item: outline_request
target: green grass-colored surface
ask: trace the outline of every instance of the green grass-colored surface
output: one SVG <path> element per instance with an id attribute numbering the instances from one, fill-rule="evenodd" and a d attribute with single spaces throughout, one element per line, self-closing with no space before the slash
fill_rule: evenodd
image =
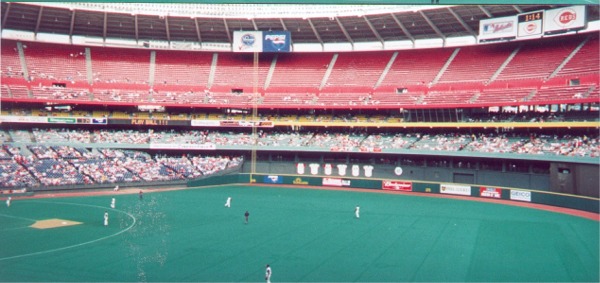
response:
<path id="1" fill-rule="evenodd" d="M 569 282 L 576 281 L 597 282 L 599 278 L 599 226 L 597 221 L 545 211 L 497 204 L 396 194 L 264 187 L 229 186 L 145 194 L 143 202 L 135 195 L 117 195 L 117 210 L 109 209 L 111 196 L 14 200 L 11 207 L 0 206 L 0 282 L 66 281 L 111 282 L 115 281 L 184 282 L 190 281 L 263 282 L 265 264 L 271 264 L 273 271 L 272 282 L 300 282 L 503 281 Z M 43 230 L 28 228 L 33 220 L 56 218 L 85 222 L 81 225 Z M 102 226 L 104 210 L 110 213 L 110 227 Z M 354 219 L 354 206 L 361 205 L 361 219 Z M 223 207 L 227 196 L 233 197 L 231 209 Z M 244 224 L 243 214 L 247 209 L 250 213 L 250 224 Z"/>

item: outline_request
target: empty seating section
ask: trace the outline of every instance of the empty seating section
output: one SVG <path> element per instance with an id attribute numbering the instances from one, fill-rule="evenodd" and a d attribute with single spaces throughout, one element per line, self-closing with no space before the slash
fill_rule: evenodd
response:
<path id="1" fill-rule="evenodd" d="M 95 88 L 92 95 L 94 101 L 119 102 L 149 102 L 149 90 L 138 90 L 116 89 L 101 89 Z"/>
<path id="2" fill-rule="evenodd" d="M 589 92 L 588 96 L 587 97 L 591 99 L 595 99 L 595 101 L 599 101 L 600 99 L 600 89 L 599 85 L 596 85 L 592 87 L 592 88 Z"/>
<path id="3" fill-rule="evenodd" d="M 87 82 L 85 47 L 80 46 L 76 46 L 53 44 L 30 42 L 26 42 L 23 46 L 29 74 L 34 80 L 40 79 L 55 82 Z"/>
<path id="4" fill-rule="evenodd" d="M 319 88 L 333 55 L 329 53 L 297 53 L 292 54 L 281 54 L 277 57 L 277 61 L 269 87 L 266 89 L 270 92 L 287 92 L 290 90 L 298 92 L 316 92 Z"/>
<path id="5" fill-rule="evenodd" d="M 92 72 L 94 83 L 99 82 L 130 84 L 148 84 L 150 64 L 150 50 L 140 50 L 120 48 L 107 48 L 91 47 L 92 68 Z"/>
<path id="6" fill-rule="evenodd" d="M 425 96 L 425 92 L 419 91 L 418 92 L 410 91 L 406 93 L 398 93 L 379 91 L 375 91 L 372 96 L 373 100 L 378 101 L 378 104 L 382 105 L 395 106 L 408 105 L 412 105 L 421 104 Z"/>
<path id="7" fill-rule="evenodd" d="M 424 50 L 407 50 L 399 51 L 397 56 L 392 66 L 379 87 L 383 88 L 395 88 L 420 85 L 425 86 L 432 82 L 452 53 L 454 49 L 428 49 Z"/>
<path id="8" fill-rule="evenodd" d="M 157 50 L 153 87 L 149 86 L 151 50 L 90 47 L 93 84 L 87 84 L 85 47 L 23 42 L 26 63 L 34 81 L 28 82 L 19 77 L 21 67 L 16 41 L 2 40 L 2 70 L 3 84 L 0 88 L 3 98 L 28 100 L 32 99 L 90 102 L 182 104 L 221 106 L 250 106 L 255 102 L 262 107 L 328 107 L 358 106 L 362 107 L 467 104 L 489 104 L 528 101 L 567 100 L 579 97 L 578 92 L 572 93 L 565 85 L 570 80 L 580 77 L 582 85 L 590 86 L 590 91 L 580 91 L 587 102 L 598 95 L 599 39 L 593 35 L 565 65 L 555 78 L 545 81 L 585 38 L 576 36 L 571 40 L 555 38 L 521 42 L 462 47 L 437 82 L 433 81 L 456 48 L 370 52 L 339 53 L 325 84 L 321 85 L 335 53 L 259 54 L 257 94 L 254 93 L 254 54 L 169 51 Z M 488 81 L 516 48 L 521 48 L 493 82 Z M 53 87 L 49 82 L 66 82 L 67 88 Z M 396 57 L 388 73 L 383 73 L 395 52 Z M 214 54 L 218 55 L 215 66 L 212 65 Z M 374 88 L 382 74 L 382 83 Z M 214 79 L 209 77 L 214 69 Z M 274 71 L 269 79 L 269 70 Z"/>
<path id="9" fill-rule="evenodd" d="M 8 88 L 6 89 L 10 89 L 10 97 L 14 98 L 27 99 L 31 98 L 30 96 L 28 87 L 23 85 L 11 85 L 6 87 Z M 2 94 L 3 98 L 4 96 L 4 92 Z"/>
<path id="10" fill-rule="evenodd" d="M 39 87 L 37 86 L 32 88 L 33 97 L 36 99 L 47 100 L 60 100 L 83 101 L 90 101 L 89 89 L 85 88 L 76 88 L 68 87 L 70 88 L 60 87 L 49 87 L 45 86 Z"/>
<path id="11" fill-rule="evenodd" d="M 544 101 L 548 102 L 555 101 L 574 100 L 588 97 L 590 91 L 596 88 L 592 85 L 581 85 L 579 86 L 543 86 L 536 92 L 535 96 L 532 97 L 531 101 L 538 101 L 542 102 Z"/>
<path id="12" fill-rule="evenodd" d="M 210 89 L 215 92 L 230 91 L 237 88 L 242 89 L 248 93 L 252 92 L 255 82 L 254 55 L 245 53 L 218 53 L 218 57 L 216 70 L 214 80 Z M 270 67 L 272 56 L 260 56 L 257 69 L 258 73 L 258 90 L 262 90 Z"/>
<path id="13" fill-rule="evenodd" d="M 22 69 L 16 42 L 7 40 L 2 40 L 2 45 L 0 49 L 1 61 L 1 66 L 2 78 L 15 77 L 23 77 L 22 73 Z"/>
<path id="14" fill-rule="evenodd" d="M 535 88 L 504 88 L 502 89 L 484 89 L 480 94 L 475 101 L 475 103 L 486 104 L 492 104 L 497 103 L 502 104 L 519 102 L 526 101 L 526 99 L 531 93 L 535 91 Z"/>
<path id="15" fill-rule="evenodd" d="M 428 105 L 432 105 L 439 104 L 443 105 L 456 104 L 469 104 L 473 102 L 476 96 L 479 91 L 471 91 L 466 90 L 462 91 L 430 91 L 422 98 L 421 104 Z"/>
<path id="16" fill-rule="evenodd" d="M 560 71 L 557 75 L 560 76 L 569 76 L 576 75 L 574 76 L 589 74 L 597 74 L 600 70 L 600 58 L 599 53 L 600 47 L 598 38 L 590 38 L 583 46 Z"/>
<path id="17" fill-rule="evenodd" d="M 212 53 L 201 52 L 167 51 L 156 51 L 156 67 L 154 85 L 155 90 L 163 87 L 175 85 L 188 86 L 199 86 L 203 87 L 207 86 L 212 60 Z"/>
<path id="18" fill-rule="evenodd" d="M 336 93 L 321 93 L 316 96 L 315 95 L 314 104 L 324 106 L 345 106 L 364 105 L 368 105 L 369 103 L 373 103 L 373 101 L 370 101 L 368 97 L 368 93 L 341 92 Z"/>
<path id="19" fill-rule="evenodd" d="M 9 134 L 11 138 L 14 142 L 26 142 L 24 143 L 32 142 L 33 140 L 31 135 L 28 131 L 24 130 L 13 130 L 9 132 Z"/>
<path id="20" fill-rule="evenodd" d="M 502 71 L 496 80 L 513 80 L 539 78 L 539 80 L 543 80 L 547 78 L 581 42 L 581 40 L 566 40 L 560 39 L 558 43 L 548 40 L 524 44 L 507 66 Z"/>
<path id="21" fill-rule="evenodd" d="M 462 47 L 441 77 L 438 83 L 449 83 L 480 82 L 484 83 L 490 80 L 494 74 L 506 60 L 514 49 L 514 45 L 489 45 L 491 46 Z"/>
<path id="22" fill-rule="evenodd" d="M 339 87 L 342 89 L 349 90 L 373 89 L 377 81 L 380 77 L 393 54 L 392 52 L 361 52 L 357 53 L 353 52 L 351 53 L 339 53 L 335 64 L 323 90 L 325 92 L 331 89 L 334 90 Z"/>

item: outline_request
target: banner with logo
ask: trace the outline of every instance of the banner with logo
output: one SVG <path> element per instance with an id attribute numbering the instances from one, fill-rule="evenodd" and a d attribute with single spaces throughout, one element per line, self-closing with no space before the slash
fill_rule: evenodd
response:
<path id="1" fill-rule="evenodd" d="M 323 186 L 333 186 L 340 187 L 345 186 L 349 187 L 351 185 L 351 181 L 349 180 L 342 179 L 336 178 L 323 178 L 322 183 Z"/>
<path id="2" fill-rule="evenodd" d="M 233 36 L 233 52 L 247 52 L 251 53 L 258 52 L 263 52 L 263 48 L 262 31 L 234 31 Z"/>
<path id="3" fill-rule="evenodd" d="M 531 193 L 530 191 L 516 190 L 511 190 L 510 193 L 510 199 L 513 200 L 529 202 L 531 202 Z"/>
<path id="4" fill-rule="evenodd" d="M 264 176 L 264 180 L 263 178 L 264 183 L 281 184 L 283 183 L 283 178 L 279 176 L 275 175 L 267 175 L 269 176 Z"/>
<path id="5" fill-rule="evenodd" d="M 503 17 L 499 18 L 487 19 L 480 20 L 480 24 L 478 40 L 479 43 L 486 42 L 508 40 L 512 40 L 516 38 L 517 34 L 517 16 L 511 16 L 507 17 Z"/>
<path id="6" fill-rule="evenodd" d="M 406 191 L 408 192 L 412 191 L 412 182 L 404 181 L 403 181 L 386 180 L 382 182 L 382 189 L 385 190 L 402 191 Z"/>
<path id="7" fill-rule="evenodd" d="M 586 6 L 571 6 L 555 9 L 547 10 L 545 11 L 544 30 L 545 35 L 567 32 L 568 31 L 576 30 L 585 28 L 586 24 Z"/>
<path id="8" fill-rule="evenodd" d="M 291 52 L 291 33 L 287 31 L 234 31 L 233 38 L 233 52 L 246 52 L 250 53 L 261 52 Z"/>
<path id="9" fill-rule="evenodd" d="M 264 31 L 263 34 L 263 52 L 290 52 L 291 40 L 291 33 L 288 31 Z"/>
<path id="10" fill-rule="evenodd" d="M 445 194 L 462 195 L 466 196 L 470 196 L 471 194 L 471 188 L 472 187 L 463 185 L 445 184 L 441 184 L 440 187 L 440 193 Z"/>
<path id="11" fill-rule="evenodd" d="M 486 187 L 480 187 L 480 196 L 486 198 L 495 198 L 500 199 L 502 195 L 502 190 L 498 188 Z"/>

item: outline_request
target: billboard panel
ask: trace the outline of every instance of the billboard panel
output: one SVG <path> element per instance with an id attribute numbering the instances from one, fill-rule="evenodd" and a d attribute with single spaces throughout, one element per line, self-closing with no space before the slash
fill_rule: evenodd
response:
<path id="1" fill-rule="evenodd" d="M 382 188 L 383 190 L 404 191 L 412 191 L 412 182 L 408 181 L 407 181 L 386 180 L 382 182 Z"/>
<path id="2" fill-rule="evenodd" d="M 251 53 L 258 52 L 262 52 L 263 48 L 262 31 L 234 31 L 233 38 L 233 52 L 246 52 Z"/>
<path id="3" fill-rule="evenodd" d="M 546 10 L 545 14 L 544 29 L 544 34 L 546 35 L 566 32 L 585 28 L 586 24 L 586 15 L 585 6 L 571 6 L 556 9 Z"/>
<path id="4" fill-rule="evenodd" d="M 517 16 L 508 16 L 510 17 L 505 17 L 489 19 L 485 19 L 480 21 L 479 34 L 478 38 L 480 43 L 485 42 L 507 40 L 511 40 L 516 38 L 517 34 Z"/>
<path id="5" fill-rule="evenodd" d="M 472 187 L 463 185 L 447 184 L 441 184 L 440 187 L 440 193 L 445 194 L 462 195 L 466 196 L 470 196 L 471 194 L 471 188 Z"/>
<path id="6" fill-rule="evenodd" d="M 263 34 L 263 52 L 290 52 L 291 40 L 291 33 L 288 31 L 264 31 Z"/>

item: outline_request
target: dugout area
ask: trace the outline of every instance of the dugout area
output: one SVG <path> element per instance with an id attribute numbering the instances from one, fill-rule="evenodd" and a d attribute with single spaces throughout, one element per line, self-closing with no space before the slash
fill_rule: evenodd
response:
<path id="1" fill-rule="evenodd" d="M 596 220 L 543 210 L 467 200 L 427 197 L 401 193 L 374 193 L 370 191 L 323 190 L 270 186 L 231 185 L 148 192 L 141 201 L 136 194 L 110 194 L 86 197 L 30 198 L 14 200 L 10 208 L 0 207 L 0 236 L 3 240 L 0 256 L 0 282 L 39 282 L 44 281 L 81 282 L 258 282 L 264 280 L 264 265 L 271 264 L 273 271 L 272 282 L 410 282 L 484 281 L 505 282 L 521 281 L 540 282 L 594 282 L 599 280 L 599 224 Z M 48 229 L 34 229 L 29 227 L 33 222 L 44 219 L 62 219 L 82 223 L 78 225 Z M 104 210 L 110 213 L 109 227 L 102 226 Z M 353 211 L 356 204 L 361 206 L 361 219 L 355 219 Z M 244 225 L 243 214 L 247 209 L 250 213 L 249 223 Z M 223 207 L 228 196 L 232 197 L 232 208 Z M 110 210 L 111 197 L 116 197 L 117 208 Z"/>

